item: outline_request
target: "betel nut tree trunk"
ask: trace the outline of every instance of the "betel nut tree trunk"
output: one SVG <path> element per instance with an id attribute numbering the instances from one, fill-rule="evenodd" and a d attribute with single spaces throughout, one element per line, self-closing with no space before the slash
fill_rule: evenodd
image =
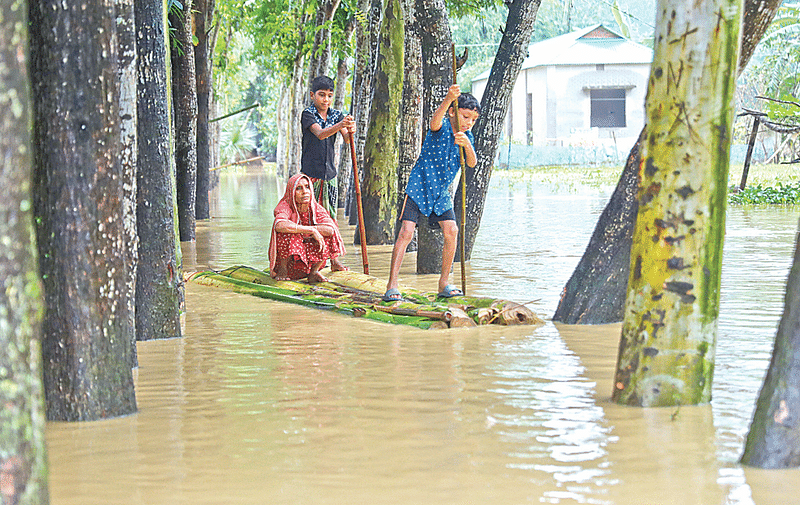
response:
<path id="1" fill-rule="evenodd" d="M 646 134 L 642 147 L 639 171 L 638 212 L 633 236 L 630 271 L 620 346 L 612 396 L 616 403 L 648 407 L 708 403 L 711 395 L 719 304 L 720 278 L 725 221 L 730 143 L 734 115 L 733 105 L 742 11 L 741 0 L 721 0 L 694 3 L 683 0 L 660 0 L 657 7 L 654 60 L 651 68 L 646 103 Z"/>
<path id="2" fill-rule="evenodd" d="M 78 4 L 62 3 L 56 8 L 51 2 L 35 1 L 30 8 L 31 78 L 34 101 L 33 151 L 34 155 L 34 209 L 36 217 L 39 264 L 43 282 L 45 306 L 43 329 L 44 383 L 47 417 L 54 420 L 82 421 L 126 415 L 136 411 L 130 354 L 132 349 L 127 306 L 127 261 L 124 204 L 125 197 L 121 138 L 119 52 L 115 2 L 92 0 Z"/>
<path id="3" fill-rule="evenodd" d="M 394 226 L 397 216 L 397 170 L 399 154 L 399 118 L 403 87 L 404 57 L 404 20 L 400 0 L 384 0 L 380 32 L 373 93 L 364 158 L 364 181 L 362 189 L 365 235 L 368 244 L 391 244 L 394 240 Z"/>

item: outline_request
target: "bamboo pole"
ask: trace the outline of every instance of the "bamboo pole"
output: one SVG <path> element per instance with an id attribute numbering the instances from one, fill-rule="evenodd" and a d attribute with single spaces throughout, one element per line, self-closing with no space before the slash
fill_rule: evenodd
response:
<path id="1" fill-rule="evenodd" d="M 356 157 L 355 146 L 353 136 L 353 132 L 349 132 L 348 135 L 352 166 L 353 170 L 353 181 L 356 194 L 358 221 L 359 234 L 364 274 L 369 275 L 369 264 L 367 255 L 365 229 L 359 177 Z"/>
<path id="2" fill-rule="evenodd" d="M 466 194 L 466 181 L 464 151 L 462 147 L 458 147 L 459 152 L 461 172 L 460 184 L 461 188 L 461 217 L 459 225 L 459 247 L 460 255 L 461 277 L 462 293 L 466 295 L 465 246 Z M 452 54 L 453 84 L 457 84 L 457 62 L 454 43 L 451 46 Z M 453 103 L 455 127 L 453 132 L 460 131 L 458 111 L 458 101 L 456 98 Z"/>
<path id="3" fill-rule="evenodd" d="M 230 166 L 242 164 L 258 160 L 264 158 L 264 156 L 256 156 L 258 157 L 254 157 L 243 160 L 238 161 L 211 168 L 210 170 L 213 171 L 228 167 Z"/>

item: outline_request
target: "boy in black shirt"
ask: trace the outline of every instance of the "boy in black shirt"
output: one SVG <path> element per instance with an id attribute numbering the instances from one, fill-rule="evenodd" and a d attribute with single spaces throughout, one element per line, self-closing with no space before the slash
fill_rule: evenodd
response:
<path id="1" fill-rule="evenodd" d="M 314 180 L 315 193 L 322 196 L 317 199 L 335 220 L 337 211 L 338 189 L 336 178 L 337 168 L 334 163 L 334 155 L 335 133 L 340 132 L 347 143 L 349 135 L 355 132 L 355 124 L 351 115 L 344 115 L 341 111 L 330 108 L 334 93 L 334 81 L 326 76 L 318 76 L 311 81 L 311 94 L 312 105 L 302 112 L 301 121 L 303 132 L 302 143 L 301 172 Z"/>

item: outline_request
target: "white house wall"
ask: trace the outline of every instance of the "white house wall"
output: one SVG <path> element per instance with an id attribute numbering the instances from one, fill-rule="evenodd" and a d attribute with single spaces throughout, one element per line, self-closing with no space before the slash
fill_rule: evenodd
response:
<path id="1" fill-rule="evenodd" d="M 649 64 L 606 65 L 602 71 L 597 70 L 597 64 L 571 66 L 553 65 L 522 69 L 513 89 L 509 112 L 504 123 L 503 137 L 507 138 L 509 122 L 512 126 L 513 143 L 525 145 L 580 146 L 604 145 L 610 149 L 615 144 L 619 151 L 627 152 L 636 140 L 644 125 L 644 104 L 647 80 L 649 76 Z M 590 127 L 591 105 L 589 89 L 585 89 L 587 79 L 598 79 L 612 83 L 623 81 L 626 88 L 626 128 L 604 128 Z M 532 93 L 532 128 L 529 136 L 527 129 L 527 93 Z M 487 80 L 473 81 L 472 93 L 481 100 Z"/>

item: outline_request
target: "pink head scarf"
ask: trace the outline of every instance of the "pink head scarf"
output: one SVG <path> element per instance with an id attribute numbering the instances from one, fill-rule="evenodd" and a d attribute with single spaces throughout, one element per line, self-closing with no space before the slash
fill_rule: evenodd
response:
<path id="1" fill-rule="evenodd" d="M 336 223 L 330 216 L 326 209 L 316 201 L 311 180 L 306 174 L 298 173 L 289 178 L 284 195 L 274 209 L 274 219 L 269 247 L 270 274 L 274 276 L 277 263 L 277 239 L 275 227 L 280 222 L 285 221 L 300 224 L 300 215 L 295 198 L 295 191 L 300 180 L 304 178 L 312 189 L 309 208 L 311 224 L 318 224 L 332 226 L 335 231 L 334 237 L 339 243 L 340 249 L 344 254 L 344 245 Z"/>

